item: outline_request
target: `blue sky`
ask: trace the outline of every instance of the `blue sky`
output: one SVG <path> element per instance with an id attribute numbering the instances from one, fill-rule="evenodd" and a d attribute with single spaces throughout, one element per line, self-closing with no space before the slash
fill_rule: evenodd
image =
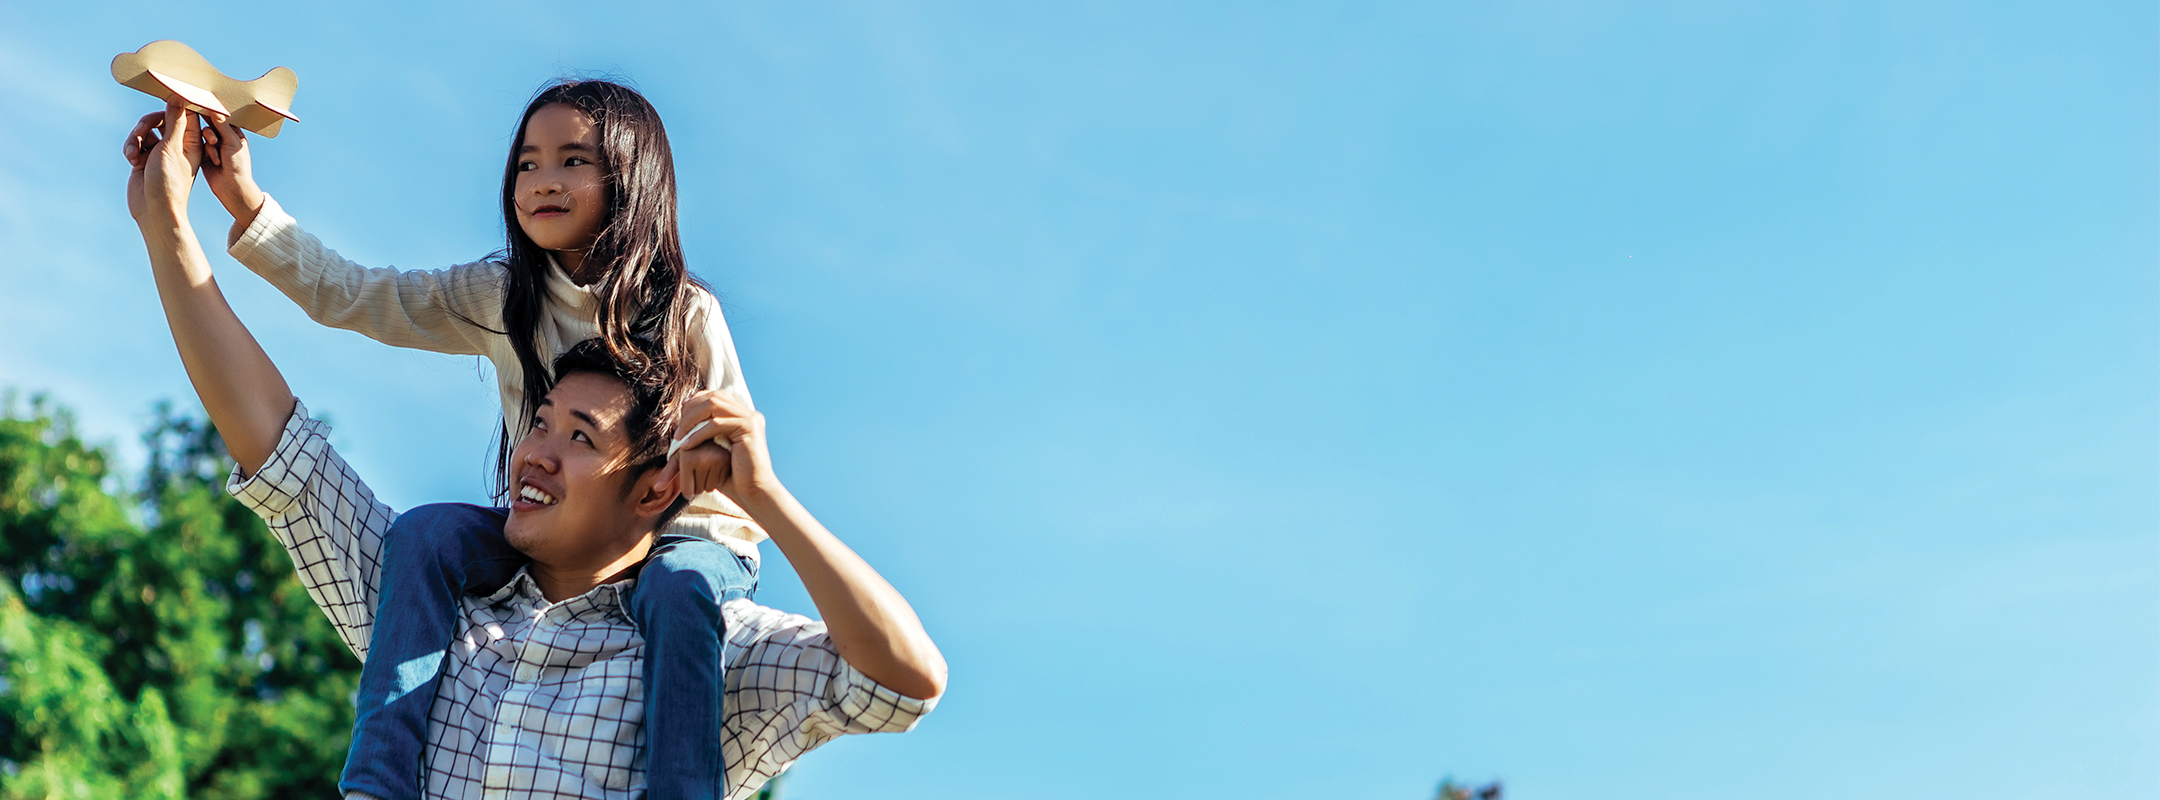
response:
<path id="1" fill-rule="evenodd" d="M 797 766 L 790 798 L 1428 797 L 1441 775 L 1507 779 L 1510 798 L 2142 798 L 2160 795 L 2160 60 L 2152 3 L 1529 3 L 1267 4 L 577 4 L 0 6 L 0 152 L 0 229 L 13 251 L 0 270 L 0 384 L 49 392 L 126 455 L 156 399 L 191 401 L 121 198 L 120 136 L 153 103 L 109 80 L 109 58 L 159 37 L 185 40 L 231 74 L 295 68 L 299 122 L 257 148 L 261 183 L 325 242 L 363 263 L 425 269 L 474 259 L 500 244 L 493 194 L 518 109 L 541 81 L 567 71 L 614 72 L 644 89 L 669 123 L 692 265 L 719 290 L 789 485 L 911 598 L 954 664 L 950 696 L 917 733 L 837 742 Z M 480 496 L 495 398 L 471 360 L 394 350 L 312 324 L 265 283 L 218 255 L 224 289 L 350 458 L 394 506 Z M 763 602 L 810 610 L 782 559 L 768 552 Z M 212 242 L 228 221 L 200 188 L 194 219 Z"/>

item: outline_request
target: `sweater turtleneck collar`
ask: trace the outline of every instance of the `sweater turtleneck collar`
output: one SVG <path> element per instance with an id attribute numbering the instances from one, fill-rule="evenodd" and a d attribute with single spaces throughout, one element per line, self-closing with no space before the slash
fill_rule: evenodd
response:
<path id="1" fill-rule="evenodd" d="M 550 300 L 563 310 L 583 312 L 592 309 L 596 302 L 590 288 L 576 284 L 567 274 L 550 251 L 547 255 L 548 270 L 545 283 Z"/>

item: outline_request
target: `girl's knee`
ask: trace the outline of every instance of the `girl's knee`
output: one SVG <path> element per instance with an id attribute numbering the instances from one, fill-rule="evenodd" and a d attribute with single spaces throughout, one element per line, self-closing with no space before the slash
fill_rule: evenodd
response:
<path id="1" fill-rule="evenodd" d="M 667 547 L 649 558 L 639 578 L 639 592 L 655 594 L 666 600 L 689 599 L 710 603 L 747 595 L 752 579 L 732 553 L 723 546 L 711 542 Z"/>
<path id="2" fill-rule="evenodd" d="M 402 513 L 394 521 L 385 539 L 391 550 L 403 552 L 406 557 L 432 561 L 462 562 L 481 556 L 493 549 L 488 540 L 501 538 L 502 518 L 499 512 L 462 503 L 438 503 L 414 507 Z"/>

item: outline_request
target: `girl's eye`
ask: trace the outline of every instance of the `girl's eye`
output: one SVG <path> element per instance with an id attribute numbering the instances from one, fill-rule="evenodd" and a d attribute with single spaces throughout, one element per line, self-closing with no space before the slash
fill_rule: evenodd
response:
<path id="1" fill-rule="evenodd" d="M 516 168 L 518 172 L 530 171 L 537 168 L 536 163 L 531 161 L 520 161 Z"/>
<path id="2" fill-rule="evenodd" d="M 591 445 L 591 439 L 582 431 L 577 431 L 572 434 L 572 439 L 575 441 L 580 441 Z"/>
<path id="3" fill-rule="evenodd" d="M 577 157 L 573 156 L 568 158 L 565 162 L 565 166 L 573 167 L 580 166 L 591 163 L 590 161 L 581 157 Z"/>

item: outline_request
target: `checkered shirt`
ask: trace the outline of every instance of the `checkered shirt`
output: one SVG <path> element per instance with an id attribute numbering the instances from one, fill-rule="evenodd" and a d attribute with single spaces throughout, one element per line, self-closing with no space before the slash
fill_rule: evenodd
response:
<path id="1" fill-rule="evenodd" d="M 624 610 L 631 580 L 600 586 L 580 597 L 550 604 L 522 571 L 508 586 L 490 596 L 462 598 L 461 625 L 431 709 L 422 780 L 427 798 L 636 798 L 644 795 L 642 637 Z M 867 678 L 839 657 L 821 622 L 738 599 L 724 603 L 726 680 L 723 739 L 728 798 L 744 798 L 808 751 L 842 734 L 908 731 L 936 702 L 907 698 Z M 366 658 L 378 596 L 383 539 L 394 517 L 324 438 L 329 428 L 297 403 L 273 454 L 252 478 L 233 473 L 226 489 L 262 517 L 288 551 L 307 590 L 356 654 Z"/>

